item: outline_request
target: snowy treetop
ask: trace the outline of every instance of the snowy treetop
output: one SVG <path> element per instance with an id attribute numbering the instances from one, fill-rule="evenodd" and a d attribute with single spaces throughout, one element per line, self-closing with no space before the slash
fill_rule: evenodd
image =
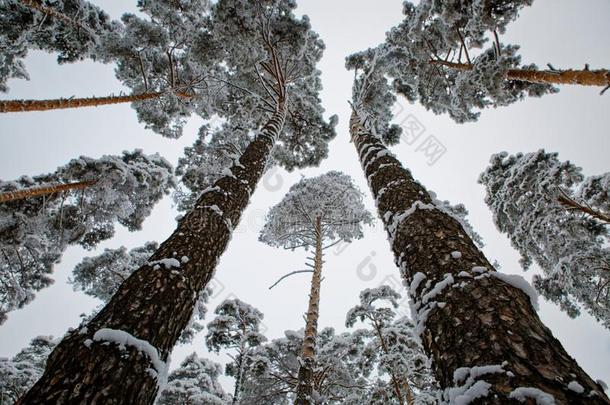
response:
<path id="1" fill-rule="evenodd" d="M 302 246 L 315 246 L 316 234 L 316 218 L 320 218 L 322 229 L 322 240 L 339 240 L 349 241 L 363 237 L 362 224 L 369 224 L 372 220 L 371 214 L 365 209 L 360 191 L 354 186 L 350 177 L 340 172 L 333 171 L 310 179 L 305 178 L 291 187 L 285 198 L 268 212 L 266 222 L 259 239 L 269 245 L 293 249 Z"/>

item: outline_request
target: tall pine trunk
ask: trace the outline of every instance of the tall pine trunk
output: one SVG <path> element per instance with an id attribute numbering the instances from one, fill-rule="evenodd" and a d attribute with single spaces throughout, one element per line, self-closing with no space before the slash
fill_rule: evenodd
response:
<path id="1" fill-rule="evenodd" d="M 540 70 L 510 69 L 507 73 L 507 79 L 540 84 L 572 85 L 591 86 L 610 86 L 610 71 L 605 69 L 599 70 Z M 473 64 L 458 63 L 440 60 L 435 60 L 430 62 L 432 63 L 448 67 L 452 69 L 467 71 L 473 69 Z"/>
<path id="2" fill-rule="evenodd" d="M 486 394 L 471 403 L 499 404 L 518 403 L 518 399 L 540 390 L 554 396 L 557 404 L 609 404 L 610 402 L 599 386 L 587 375 L 541 322 L 527 294 L 507 282 L 513 278 L 497 273 L 457 220 L 437 208 L 429 194 L 391 154 L 383 144 L 365 128 L 355 110 L 350 121 L 351 136 L 388 235 L 392 250 L 402 277 L 409 284 L 414 313 L 415 331 L 421 338 L 424 348 L 433 361 L 433 368 L 438 381 L 447 394 L 455 397 L 461 394 Z M 583 387 L 583 393 L 578 393 L 578 387 Z"/>
<path id="3" fill-rule="evenodd" d="M 79 98 L 39 100 L 0 100 L 0 113 L 17 112 L 48 111 L 48 110 L 67 109 L 83 107 L 95 107 L 99 106 L 149 100 L 158 98 L 165 94 L 165 92 L 152 92 L 148 93 L 129 95 L 101 97 Z M 186 93 L 175 93 L 181 97 L 189 97 Z"/>
<path id="4" fill-rule="evenodd" d="M 312 399 L 314 380 L 313 375 L 316 362 L 316 350 L 317 326 L 319 315 L 319 308 L 321 281 L 322 263 L 322 231 L 321 218 L 316 216 L 315 223 L 316 245 L 314 261 L 314 271 L 312 276 L 308 307 L 301 359 L 298 375 L 298 379 L 295 405 L 308 405 L 312 404 Z"/>
<path id="5" fill-rule="evenodd" d="M 29 198 L 47 195 L 70 190 L 84 189 L 96 183 L 93 181 L 81 181 L 83 182 L 78 182 L 63 184 L 59 184 L 48 186 L 35 187 L 13 191 L 0 193 L 0 203 Z"/>
<path id="6" fill-rule="evenodd" d="M 225 175 L 203 193 L 192 210 L 179 221 L 178 227 L 150 258 L 149 262 L 136 271 L 123 283 L 107 305 L 82 329 L 69 332 L 50 355 L 43 375 L 21 400 L 21 404 L 87 403 L 110 404 L 152 404 L 158 391 L 158 381 L 163 384 L 165 369 L 169 354 L 189 321 L 200 293 L 213 277 L 215 268 L 230 239 L 233 227 L 237 225 L 261 176 L 277 137 L 283 127 L 286 113 L 285 106 L 280 104 L 277 111 L 241 155 L 239 162 L 231 167 L 232 175 Z M 125 344 L 121 347 L 109 341 L 122 340 Z"/>

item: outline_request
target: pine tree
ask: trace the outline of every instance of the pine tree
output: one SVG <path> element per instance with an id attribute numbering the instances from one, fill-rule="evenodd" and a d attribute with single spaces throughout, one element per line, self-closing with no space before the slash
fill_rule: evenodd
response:
<path id="1" fill-rule="evenodd" d="M 218 381 L 218 378 L 221 373 L 221 366 L 207 359 L 198 357 L 197 353 L 192 353 L 181 363 L 180 367 L 169 374 L 167 386 L 163 391 L 156 403 L 159 405 L 176 405 L 180 404 L 191 405 L 226 405 L 229 401 L 227 396 Z"/>
<path id="2" fill-rule="evenodd" d="M 86 1 L 80 0 L 4 0 L 0 6 L 0 91 L 8 92 L 7 80 L 12 78 L 29 79 L 23 60 L 30 49 L 58 53 L 58 63 L 69 63 L 88 58 L 96 58 L 98 42 L 100 37 L 116 28 L 116 23 L 111 22 L 109 16 L 96 6 Z"/>
<path id="3" fill-rule="evenodd" d="M 509 236 L 512 244 L 522 256 L 521 263 L 525 271 L 535 262 L 543 271 L 544 277 L 534 276 L 534 285 L 547 299 L 560 305 L 563 310 L 573 317 L 580 313 L 579 307 L 583 306 L 594 317 L 610 328 L 610 250 L 607 245 L 610 239 L 604 216 L 609 204 L 608 193 L 610 173 L 585 179 L 580 168 L 569 162 L 561 162 L 556 154 L 540 150 L 533 153 L 510 155 L 504 152 L 491 157 L 491 164 L 478 180 L 486 187 L 486 202 L 494 214 L 494 221 L 499 230 Z"/>
<path id="4" fill-rule="evenodd" d="M 380 374 L 390 375 L 391 387 L 389 396 L 394 398 L 394 403 L 405 404 L 436 404 L 434 389 L 435 382 L 428 368 L 428 360 L 411 332 L 412 326 L 408 319 L 399 319 L 395 321 L 400 294 L 388 286 L 384 285 L 376 288 L 363 290 L 360 294 L 360 304 L 349 310 L 346 319 L 346 326 L 351 327 L 358 321 L 369 323 L 372 327 L 374 339 L 371 343 L 374 347 L 373 352 L 377 359 Z M 382 306 L 385 301 L 390 306 Z"/>
<path id="5" fill-rule="evenodd" d="M 267 222 L 261 233 L 260 240 L 270 245 L 294 250 L 295 248 L 302 247 L 314 249 L 315 253 L 312 268 L 312 276 L 303 347 L 299 372 L 296 403 L 302 405 L 311 403 L 313 397 L 317 395 L 313 390 L 314 386 L 313 377 L 316 364 L 316 342 L 323 257 L 323 249 L 342 241 L 348 242 L 362 237 L 362 223 L 371 223 L 371 217 L 364 207 L 361 194 L 352 183 L 349 177 L 339 172 L 331 172 L 311 179 L 303 179 L 291 188 L 282 201 L 271 209 L 267 217 Z"/>
<path id="6" fill-rule="evenodd" d="M 317 395 L 312 401 L 317 404 L 338 404 L 353 405 L 365 403 L 362 399 L 367 387 L 366 379 L 362 376 L 361 367 L 362 352 L 365 348 L 366 333 L 360 330 L 335 334 L 334 328 L 324 328 L 317 335 L 317 366 L 314 370 L 314 391 Z M 247 377 L 244 382 L 243 404 L 289 405 L 295 402 L 298 380 L 298 372 L 300 368 L 304 336 L 303 331 L 296 332 L 287 330 L 284 337 L 273 340 L 255 350 L 247 364 L 248 370 Z"/>
<path id="7" fill-rule="evenodd" d="M 374 56 L 370 59 L 360 58 L 360 69 L 354 85 L 353 111 L 350 123 L 351 136 L 382 220 L 401 275 L 409 287 L 416 336 L 421 338 L 424 349 L 433 361 L 433 371 L 447 401 L 476 401 L 490 404 L 511 403 L 533 397 L 554 398 L 559 403 L 610 403 L 603 391 L 575 362 L 541 322 L 535 311 L 535 291 L 520 277 L 497 272 L 467 234 L 458 220 L 444 210 L 387 149 L 371 124 L 371 118 L 384 116 L 376 111 L 367 111 L 369 101 L 385 95 L 389 90 L 385 84 L 383 64 L 378 64 Z M 568 388 L 576 384 L 584 389 L 579 393 Z M 454 338 L 456 327 L 461 331 L 458 339 Z"/>
<path id="8" fill-rule="evenodd" d="M 334 129 L 335 119 L 325 122 L 318 94 L 321 88 L 319 72 L 315 67 L 322 54 L 323 43 L 312 30 L 307 16 L 297 20 L 293 12 L 296 5 L 291 1 L 268 1 L 222 0 L 215 3 L 211 12 L 212 32 L 225 47 L 225 64 L 230 74 L 227 80 L 227 103 L 222 106 L 224 117 L 249 113 L 249 128 L 262 128 L 233 165 L 213 185 L 202 193 L 192 209 L 180 220 L 177 228 L 152 256 L 147 263 L 129 276 L 110 301 L 87 325 L 84 333 L 70 332 L 53 353 L 42 378 L 26 395 L 24 402 L 87 401 L 100 394 L 99 401 L 114 402 L 152 403 L 162 381 L 149 372 L 152 361 L 158 377 L 163 377 L 168 355 L 188 322 L 200 293 L 213 277 L 215 267 L 259 180 L 270 156 L 289 170 L 316 164 L 328 154 L 327 142 L 335 136 Z M 112 344 L 108 345 L 98 342 L 105 339 L 127 341 L 149 349 L 144 353 L 128 344 L 123 351 Z M 113 369 L 113 373 L 102 373 L 103 369 Z M 101 392 L 99 386 L 112 387 Z"/>
<path id="9" fill-rule="evenodd" d="M 35 292 L 50 285 L 53 281 L 50 275 L 53 271 L 54 264 L 60 260 L 64 250 L 71 245 L 79 245 L 87 249 L 93 248 L 101 241 L 112 237 L 117 222 L 131 231 L 139 230 L 144 220 L 150 213 L 153 207 L 174 186 L 173 169 L 169 163 L 158 155 L 144 155 L 140 149 L 133 152 L 124 152 L 122 156 L 103 156 L 98 159 L 80 157 L 57 169 L 54 173 L 32 177 L 24 176 L 15 181 L 0 182 L 0 193 L 18 193 L 36 187 L 44 187 L 61 183 L 84 182 L 93 184 L 82 190 L 67 191 L 0 204 L 0 323 L 6 319 L 6 313 L 21 307 L 33 300 Z"/>
<path id="10" fill-rule="evenodd" d="M 246 377 L 246 364 L 249 360 L 253 350 L 264 342 L 266 338 L 260 331 L 263 314 L 257 309 L 238 299 L 230 299 L 222 302 L 215 310 L 216 317 L 208 325 L 208 332 L 206 336 L 206 343 L 209 349 L 217 353 L 222 349 L 234 351 L 233 362 L 226 365 L 226 374 L 235 378 L 235 385 L 232 403 L 237 404 L 241 402 L 241 396 L 243 388 L 243 382 Z"/>
<path id="11" fill-rule="evenodd" d="M 522 65 L 518 45 L 500 43 L 500 35 L 504 33 L 508 24 L 516 19 L 521 8 L 531 4 L 531 0 L 513 1 L 482 0 L 469 2 L 424 0 L 415 5 L 405 1 L 403 10 L 404 20 L 387 34 L 386 41 L 376 49 L 387 60 L 388 68 L 386 74 L 393 79 L 392 87 L 411 102 L 417 101 L 436 114 L 448 113 L 456 122 L 476 121 L 482 109 L 509 105 L 528 96 L 537 97 L 559 91 L 554 85 L 572 84 L 605 87 L 610 86 L 610 73 L 607 69 L 589 70 L 588 64 L 583 70 L 558 70 L 549 65 L 549 70 L 539 70 L 535 64 Z"/>
<path id="12" fill-rule="evenodd" d="M 43 373 L 46 361 L 49 354 L 55 346 L 52 336 L 39 336 L 31 340 L 29 346 L 23 349 L 11 359 L 5 358 L 0 358 L 0 398 L 3 404 L 13 404 L 30 388 Z"/>

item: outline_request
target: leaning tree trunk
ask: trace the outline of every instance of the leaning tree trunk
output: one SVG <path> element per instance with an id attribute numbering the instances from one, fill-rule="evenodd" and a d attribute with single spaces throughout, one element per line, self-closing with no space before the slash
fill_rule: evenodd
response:
<path id="1" fill-rule="evenodd" d="M 322 266 L 322 231 L 321 218 L 317 217 L 315 221 L 316 247 L 314 261 L 314 271 L 312 277 L 305 331 L 300 365 L 298 373 L 298 378 L 295 405 L 308 405 L 312 404 L 312 399 L 314 380 L 313 376 L 316 361 L 315 357 L 316 353 L 317 325 L 319 314 L 319 308 Z"/>
<path id="2" fill-rule="evenodd" d="M 0 100 L 0 113 L 17 112 L 48 111 L 48 110 L 67 109 L 83 107 L 95 107 L 99 106 L 149 100 L 159 98 L 167 92 L 151 92 L 147 93 L 130 95 L 101 97 L 79 98 L 66 98 L 43 100 Z M 188 97 L 188 95 L 183 93 L 175 93 L 181 97 Z"/>
<path id="3" fill-rule="evenodd" d="M 507 73 L 506 79 L 542 84 L 572 85 L 593 86 L 610 86 L 610 71 L 605 69 L 599 70 L 542 70 L 510 69 Z M 473 69 L 473 64 L 458 63 L 440 60 L 436 60 L 431 63 L 448 67 L 452 69 L 468 71 Z"/>
<path id="4" fill-rule="evenodd" d="M 65 184 L 59 184 L 48 186 L 35 187 L 13 191 L 0 193 L 0 203 L 46 195 L 72 190 L 84 189 L 96 183 L 94 181 L 84 181 L 80 182 L 77 182 Z"/>
<path id="5" fill-rule="evenodd" d="M 49 357 L 43 376 L 20 401 L 21 404 L 87 403 L 110 404 L 152 404 L 166 377 L 169 354 L 189 320 L 201 292 L 213 276 L 215 268 L 230 239 L 233 227 L 237 225 L 254 189 L 259 181 L 271 151 L 284 123 L 286 107 L 282 104 L 261 132 L 247 147 L 237 163 L 230 168 L 231 174 L 223 176 L 202 194 L 191 211 L 180 220 L 177 228 L 142 267 L 135 272 L 123 283 L 107 305 L 82 329 L 69 332 Z"/>
<path id="6" fill-rule="evenodd" d="M 458 221 L 437 207 L 425 188 L 419 184 L 381 142 L 366 129 L 356 111 L 350 119 L 351 135 L 382 219 L 401 275 L 410 288 L 416 334 L 421 337 L 424 348 L 433 361 L 434 372 L 447 398 L 456 402 L 461 394 L 463 400 L 474 395 L 473 403 L 498 404 L 518 403 L 519 399 L 537 394 L 554 396 L 557 404 L 610 404 L 603 391 L 579 366 L 539 318 L 529 296 L 516 286 L 513 276 L 498 273 L 475 245 Z"/>

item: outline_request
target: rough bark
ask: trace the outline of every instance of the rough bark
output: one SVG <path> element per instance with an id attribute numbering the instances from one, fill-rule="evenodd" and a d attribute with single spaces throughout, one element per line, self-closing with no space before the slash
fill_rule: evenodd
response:
<path id="1" fill-rule="evenodd" d="M 58 99 L 40 100 L 4 100 L 0 101 L 0 113 L 17 112 L 47 111 L 49 110 L 66 109 L 84 107 L 96 107 L 98 106 L 143 101 L 158 98 L 168 93 L 164 92 L 150 92 L 148 93 L 130 95 L 102 97 Z M 181 97 L 189 97 L 187 94 L 179 92 L 174 93 Z"/>
<path id="2" fill-rule="evenodd" d="M 312 404 L 311 398 L 313 393 L 315 360 L 316 350 L 317 326 L 319 314 L 319 308 L 322 266 L 322 231 L 321 218 L 317 217 L 315 221 L 316 245 L 314 261 L 314 271 L 312 276 L 308 307 L 301 359 L 301 362 L 298 373 L 298 379 L 295 405 L 308 405 Z"/>
<path id="3" fill-rule="evenodd" d="M 149 357 L 128 344 L 122 351 L 116 344 L 93 340 L 96 332 L 103 328 L 107 328 L 124 331 L 156 348 L 162 361 L 167 362 L 169 354 L 189 320 L 200 293 L 213 277 L 215 268 L 230 239 L 233 227 L 237 225 L 255 187 L 262 175 L 266 163 L 285 119 L 285 109 L 282 103 L 277 111 L 240 157 L 239 163 L 231 167 L 232 175 L 223 176 L 210 188 L 204 191 L 193 209 L 179 221 L 178 227 L 150 258 L 148 263 L 136 271 L 123 283 L 107 305 L 83 329 L 69 332 L 49 357 L 43 376 L 21 400 L 20 404 L 94 404 L 152 404 L 158 389 L 153 365 Z M 153 261 L 175 257 L 181 266 L 171 268 Z"/>
<path id="4" fill-rule="evenodd" d="M 454 372 L 462 367 L 501 365 L 504 372 L 482 374 L 473 380 L 484 381 L 490 384 L 487 396 L 472 400 L 472 404 L 505 404 L 520 403 L 510 394 L 520 387 L 532 387 L 553 395 L 558 404 L 610 404 L 604 392 L 579 366 L 539 318 L 527 294 L 497 277 L 494 268 L 472 241 L 457 220 L 436 208 L 430 195 L 388 151 L 385 146 L 364 127 L 355 111 L 350 122 L 352 137 L 380 215 L 384 223 L 398 267 L 405 282 L 411 284 L 411 297 L 417 316 L 415 320 L 424 348 L 433 361 L 433 369 L 441 387 L 446 389 L 463 385 L 466 378 L 454 380 Z M 577 381 L 585 390 L 580 394 L 567 388 L 571 381 Z M 421 283 L 414 282 L 414 276 L 421 272 L 425 277 Z M 461 252 L 457 260 L 451 252 Z"/>
<path id="5" fill-rule="evenodd" d="M 49 186 L 35 187 L 19 190 L 8 192 L 0 193 L 0 203 L 46 195 L 71 190 L 84 189 L 95 184 L 95 181 L 83 181 L 81 182 L 77 182 L 65 184 L 58 184 Z"/>
<path id="6" fill-rule="evenodd" d="M 610 71 L 605 69 L 597 70 L 534 70 L 510 69 L 507 73 L 507 79 L 542 84 L 572 85 L 591 86 L 610 86 Z M 433 60 L 431 63 L 440 65 L 459 70 L 472 70 L 473 65 L 439 60 Z"/>

